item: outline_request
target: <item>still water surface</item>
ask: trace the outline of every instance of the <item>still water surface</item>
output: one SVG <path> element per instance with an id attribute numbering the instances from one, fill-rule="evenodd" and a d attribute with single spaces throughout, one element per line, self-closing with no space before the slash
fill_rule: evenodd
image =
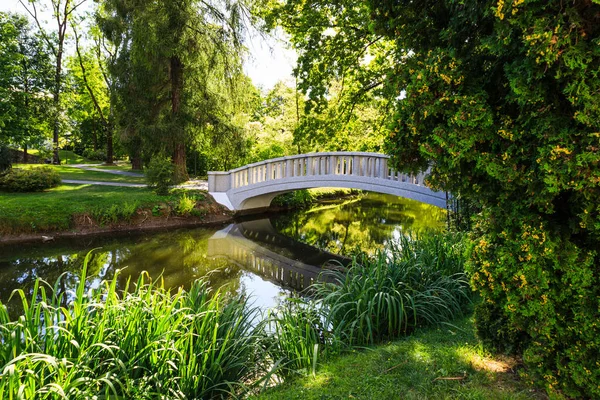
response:
<path id="1" fill-rule="evenodd" d="M 52 284 L 62 275 L 60 287 L 67 290 L 75 287 L 79 279 L 83 261 L 89 250 L 95 249 L 87 268 L 91 286 L 98 286 L 103 279 L 111 279 L 118 269 L 124 270 L 119 277 L 119 285 L 123 287 L 128 277 L 136 279 L 143 270 L 155 279 L 161 275 L 167 288 L 186 287 L 196 278 L 203 278 L 209 282 L 211 287 L 234 293 L 243 293 L 253 297 L 254 304 L 263 308 L 272 307 L 294 290 L 301 290 L 314 281 L 324 263 L 346 262 L 357 249 L 373 253 L 406 232 L 424 229 L 441 230 L 445 225 L 445 210 L 414 201 L 381 194 L 367 193 L 358 198 L 347 200 L 338 200 L 319 203 L 310 209 L 240 221 L 224 227 L 188 229 L 128 236 L 71 239 L 48 244 L 9 246 L 0 247 L 0 301 L 5 303 L 14 289 L 21 288 L 29 293 L 35 279 L 39 277 Z"/>

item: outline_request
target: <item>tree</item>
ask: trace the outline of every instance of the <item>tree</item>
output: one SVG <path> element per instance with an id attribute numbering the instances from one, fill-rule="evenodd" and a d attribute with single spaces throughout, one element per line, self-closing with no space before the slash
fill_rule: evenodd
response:
<path id="1" fill-rule="evenodd" d="M 34 20 L 39 29 L 41 36 L 45 41 L 53 56 L 55 69 L 54 76 L 54 84 L 52 88 L 53 102 L 53 143 L 54 149 L 53 162 L 60 165 L 59 152 L 59 135 L 61 128 L 61 119 L 62 111 L 61 96 L 63 81 L 63 66 L 64 48 L 69 22 L 74 16 L 76 10 L 87 0 L 50 0 L 51 4 L 53 17 L 56 23 L 57 31 L 52 33 L 47 32 L 38 13 L 38 5 L 41 0 L 18 0 Z"/>
<path id="2" fill-rule="evenodd" d="M 381 147 L 395 98 L 396 88 L 390 85 L 389 77 L 394 73 L 395 65 L 393 42 L 380 33 L 373 32 L 369 18 L 369 10 L 366 4 L 345 0 L 333 2 L 318 0 L 305 1 L 290 1 L 275 4 L 267 14 L 266 21 L 270 26 L 281 25 L 291 36 L 290 41 L 298 53 L 298 65 L 294 71 L 298 89 L 306 95 L 305 116 L 295 131 L 296 143 L 308 142 L 308 149 L 349 150 L 377 150 Z M 360 139 L 369 137 L 365 142 Z"/>
<path id="3" fill-rule="evenodd" d="M 0 13 L 0 57 L 2 57 L 0 87 L 2 93 L 0 130 L 6 141 L 23 148 L 25 163 L 28 156 L 27 150 L 29 146 L 39 145 L 46 139 L 50 107 L 48 96 L 52 81 L 52 67 L 45 44 L 41 38 L 33 33 L 26 18 L 20 15 Z"/>
<path id="4" fill-rule="evenodd" d="M 139 0 L 106 0 L 99 16 L 99 23 L 104 33 L 114 45 L 122 49 L 120 57 L 113 63 L 110 70 L 117 80 L 121 125 L 137 148 L 142 144 L 148 154 L 164 152 L 170 155 L 175 166 L 175 181 L 187 180 L 186 147 L 190 145 L 191 138 L 200 126 L 212 130 L 224 127 L 221 132 L 236 132 L 228 128 L 219 102 L 221 93 L 227 93 L 227 84 L 234 85 L 241 74 L 241 38 L 244 7 L 242 3 L 231 3 L 225 10 L 216 4 L 191 0 L 172 0 L 160 2 L 147 2 Z"/>
<path id="5" fill-rule="evenodd" d="M 600 79 L 600 1 L 592 0 L 568 2 L 527 0 L 501 1 L 400 1 L 372 0 L 361 6 L 338 2 L 329 7 L 349 7 L 360 14 L 355 24 L 338 24 L 321 1 L 289 2 L 284 6 L 296 11 L 293 20 L 310 19 L 314 23 L 301 25 L 312 35 L 298 34 L 307 64 L 299 71 L 308 89 L 321 93 L 324 74 L 318 70 L 325 45 L 332 40 L 318 35 L 317 26 L 334 25 L 346 39 L 367 27 L 370 36 L 382 36 L 393 43 L 393 51 L 388 55 L 394 66 L 386 71 L 381 94 L 396 103 L 385 147 L 396 167 L 414 172 L 432 166 L 429 184 L 475 201 L 483 211 L 474 217 L 471 259 L 472 282 L 483 298 L 476 312 L 477 331 L 485 344 L 494 348 L 522 352 L 530 375 L 552 392 L 558 391 L 575 398 L 600 396 L 600 370 L 596 364 L 600 356 L 600 257 L 598 247 L 600 236 Z M 360 62 L 348 63 L 353 51 L 342 51 L 337 65 L 360 67 Z"/>
<path id="6" fill-rule="evenodd" d="M 106 144 L 106 153 L 105 164 L 113 164 L 113 137 L 114 115 L 113 117 L 114 86 L 113 81 L 106 71 L 105 63 L 109 62 L 116 57 L 115 50 L 106 45 L 104 38 L 92 26 L 92 33 L 95 45 L 84 55 L 80 45 L 80 37 L 76 24 L 72 22 L 72 27 L 75 39 L 76 56 L 78 67 L 81 73 L 76 75 L 78 83 L 83 86 L 90 100 L 101 127 Z M 94 150 L 97 150 L 97 141 L 94 139 Z"/>

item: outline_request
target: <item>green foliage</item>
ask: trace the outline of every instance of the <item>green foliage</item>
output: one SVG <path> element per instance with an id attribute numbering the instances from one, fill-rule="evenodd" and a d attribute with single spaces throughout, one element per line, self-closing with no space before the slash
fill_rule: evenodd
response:
<path id="1" fill-rule="evenodd" d="M 268 328 L 271 333 L 271 341 L 268 350 L 270 355 L 278 364 L 278 374 L 285 376 L 295 373 L 301 372 L 314 374 L 318 363 L 321 358 L 333 353 L 338 350 L 341 345 L 324 324 L 324 318 L 321 307 L 315 303 L 299 298 L 289 298 L 282 305 L 271 311 L 268 317 Z"/>
<path id="2" fill-rule="evenodd" d="M 295 71 L 299 91 L 303 93 L 305 109 L 294 133 L 296 144 L 308 150 L 351 151 L 377 151 L 381 148 L 388 124 L 392 116 L 393 100 L 397 95 L 390 96 L 390 89 L 397 89 L 389 78 L 394 72 L 398 63 L 393 54 L 393 42 L 384 36 L 371 31 L 368 4 L 347 0 L 332 2 L 320 0 L 299 1 L 291 0 L 283 2 L 273 2 L 267 16 L 267 23 L 282 26 L 291 37 L 291 42 L 298 55 L 298 65 Z"/>
<path id="3" fill-rule="evenodd" d="M 523 350 L 523 359 L 529 366 L 528 376 L 535 381 L 543 379 L 549 391 L 561 392 L 570 397 L 595 397 L 600 379 L 600 371 L 597 365 L 600 333 L 598 308 L 600 296 L 598 287 L 597 250 L 585 249 L 567 236 L 559 224 L 546 222 L 540 215 L 532 213 L 525 215 L 521 212 L 506 213 L 501 224 L 493 219 L 491 210 L 485 210 L 475 229 L 470 268 L 473 284 L 486 302 L 476 310 L 477 331 L 482 340 L 493 348 L 501 350 Z"/>
<path id="4" fill-rule="evenodd" d="M 149 186 L 155 189 L 156 193 L 162 195 L 168 194 L 169 188 L 173 183 L 173 179 L 174 167 L 170 158 L 162 156 L 154 156 L 151 160 L 146 171 L 146 179 Z"/>
<path id="5" fill-rule="evenodd" d="M 38 279 L 29 297 L 20 289 L 13 295 L 22 303 L 22 315 L 15 319 L 10 317 L 5 306 L 0 304 L 1 341 L 0 355 L 3 377 L 0 381 L 0 398 L 52 398 L 56 395 L 68 398 L 84 398 L 98 396 L 149 399 L 161 394 L 186 398 L 212 398 L 238 394 L 244 390 L 244 385 L 255 381 L 262 364 L 259 346 L 262 326 L 254 321 L 257 311 L 241 296 L 226 298 L 219 292 L 211 292 L 203 281 L 196 281 L 188 291 L 171 292 L 160 283 L 151 283 L 144 273 L 135 284 L 128 283 L 122 292 L 116 290 L 118 273 L 109 281 L 102 282 L 98 288 L 88 290 L 86 271 L 88 261 L 87 257 L 73 298 L 67 299 L 68 293 L 62 292 L 60 279 L 52 286 Z"/>
<path id="6" fill-rule="evenodd" d="M 51 167 L 44 166 L 30 169 L 12 169 L 0 179 L 0 189 L 9 192 L 34 192 L 41 191 L 55 187 L 61 183 L 61 179 L 58 173 Z"/>
<path id="7" fill-rule="evenodd" d="M 49 121 L 51 111 L 50 98 L 44 94 L 52 89 L 53 72 L 51 63 L 50 50 L 41 35 L 34 33 L 26 17 L 16 14 L 0 12 L 0 99 L 0 134 L 4 140 L 18 147 L 41 145 L 50 135 Z"/>
<path id="8" fill-rule="evenodd" d="M 598 244 L 600 240 L 600 108 L 597 95 L 600 91 L 600 26 L 598 1 L 477 1 L 473 0 L 424 2 L 373 0 L 359 6 L 315 0 L 304 2 L 291 0 L 275 8 L 289 20 L 295 46 L 300 48 L 298 78 L 317 108 L 328 96 L 327 86 L 347 70 L 358 77 L 361 90 L 380 83 L 379 96 L 395 105 L 385 149 L 397 169 L 414 172 L 432 167 L 429 182 L 435 189 L 445 189 L 483 211 L 474 217 L 472 266 L 473 282 L 486 306 L 478 310 L 478 323 L 494 322 L 494 326 L 479 326 L 477 330 L 497 347 L 521 349 L 531 377 L 550 391 L 572 397 L 599 397 L 598 357 L 600 278 Z M 385 41 L 385 61 L 373 64 L 356 55 L 372 40 Z M 514 343 L 496 343 L 505 337 Z"/>
<path id="9" fill-rule="evenodd" d="M 112 224 L 122 221 L 130 221 L 135 214 L 140 205 L 135 201 L 130 202 L 125 202 L 121 204 L 113 204 L 108 207 L 96 207 L 90 211 L 90 215 L 101 225 Z"/>
<path id="10" fill-rule="evenodd" d="M 470 291 L 467 278 L 464 272 L 464 249 L 459 236 L 437 234 L 415 240 L 404 235 L 398 244 L 389 248 L 387 252 L 378 252 L 372 258 L 364 255 L 354 258 L 349 270 L 332 270 L 323 272 L 324 281 L 313 284 L 313 290 L 327 308 L 327 321 L 343 342 L 352 345 L 370 344 L 410 333 L 418 326 L 435 324 L 450 321 L 460 315 L 470 303 Z"/>
<path id="11" fill-rule="evenodd" d="M 184 193 L 178 200 L 175 206 L 175 210 L 176 214 L 181 215 L 187 215 L 191 213 L 194 208 L 196 204 L 196 199 L 193 197 L 189 197 Z"/>
<path id="12" fill-rule="evenodd" d="M 103 150 L 94 150 L 90 148 L 88 148 L 83 151 L 83 157 L 90 160 L 97 161 L 106 161 L 106 152 Z"/>
<path id="13" fill-rule="evenodd" d="M 274 206 L 277 206 L 289 208 L 301 208 L 309 206 L 315 202 L 316 197 L 312 195 L 310 191 L 304 189 L 282 194 L 274 198 L 271 204 Z"/>
<path id="14" fill-rule="evenodd" d="M 200 148 L 207 155 L 216 156 L 227 163 L 227 156 L 238 157 L 246 151 L 246 142 L 241 127 L 239 109 L 246 109 L 245 96 L 250 81 L 242 74 L 242 40 L 246 19 L 247 6 L 245 1 L 231 1 L 226 7 L 196 0 L 169 0 L 158 2 L 107 0 L 102 3 L 97 15 L 99 27 L 120 56 L 110 61 L 109 70 L 116 84 L 116 124 L 123 128 L 125 143 L 134 159 L 161 151 L 170 155 L 175 166 L 175 181 L 187 181 L 186 162 L 186 150 Z"/>

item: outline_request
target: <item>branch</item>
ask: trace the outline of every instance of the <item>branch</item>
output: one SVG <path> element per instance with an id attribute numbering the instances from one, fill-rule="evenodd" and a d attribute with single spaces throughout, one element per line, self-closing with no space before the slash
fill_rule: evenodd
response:
<path id="1" fill-rule="evenodd" d="M 43 38 L 46 42 L 50 48 L 55 57 L 57 53 L 55 46 L 47 35 L 45 31 L 42 27 L 37 15 L 37 10 L 34 2 L 30 3 L 32 5 L 33 11 L 28 8 L 23 1 L 24 0 L 19 0 L 19 3 L 24 7 L 28 14 L 30 14 L 34 20 Z"/>
<path id="2" fill-rule="evenodd" d="M 72 24 L 72 28 L 74 33 L 75 38 L 76 50 L 78 57 L 80 67 L 82 71 L 83 79 L 85 85 L 87 90 L 98 113 L 102 121 L 104 126 L 107 127 L 108 123 L 93 91 L 89 84 L 87 79 L 87 75 L 80 50 L 79 43 L 79 36 L 77 32 L 76 28 L 74 24 Z"/>

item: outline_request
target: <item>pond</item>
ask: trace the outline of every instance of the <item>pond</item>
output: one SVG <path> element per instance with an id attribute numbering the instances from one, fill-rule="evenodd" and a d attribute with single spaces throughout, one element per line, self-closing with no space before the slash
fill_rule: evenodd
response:
<path id="1" fill-rule="evenodd" d="M 145 270 L 154 279 L 161 277 L 168 288 L 187 287 L 194 279 L 203 278 L 209 282 L 211 287 L 234 293 L 242 293 L 252 296 L 255 305 L 265 308 L 274 306 L 293 291 L 300 291 L 309 285 L 317 276 L 324 264 L 346 263 L 357 249 L 372 253 L 406 232 L 425 229 L 438 230 L 445 228 L 446 211 L 412 200 L 365 192 L 357 198 L 319 202 L 310 209 L 272 215 L 241 219 L 228 226 L 213 228 L 181 229 L 172 231 L 125 236 L 72 239 L 43 244 L 0 246 L 0 300 L 5 304 L 13 290 L 21 288 L 30 293 L 34 280 L 39 277 L 52 284 L 62 275 L 60 286 L 63 290 L 73 289 L 78 282 L 84 258 L 94 248 L 88 267 L 91 287 L 98 286 L 102 280 L 111 279 L 117 270 L 123 269 L 117 283 L 123 288 L 128 278 L 135 279 Z"/>

